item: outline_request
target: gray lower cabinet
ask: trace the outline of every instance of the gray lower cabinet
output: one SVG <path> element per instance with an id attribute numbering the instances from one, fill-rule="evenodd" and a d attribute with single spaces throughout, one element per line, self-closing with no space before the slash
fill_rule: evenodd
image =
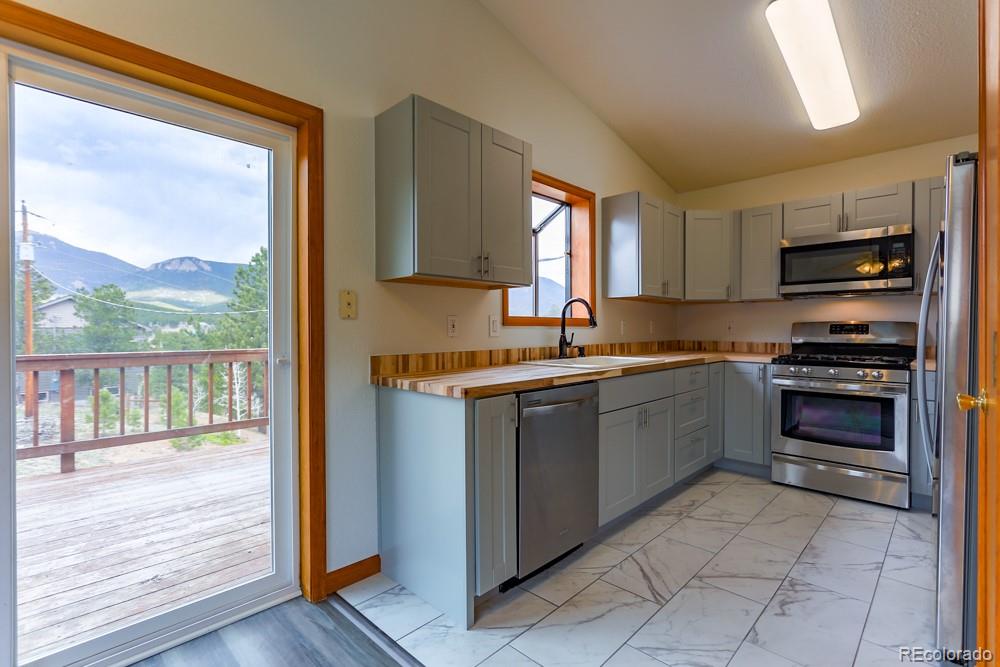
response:
<path id="1" fill-rule="evenodd" d="M 475 404 L 475 477 L 476 531 L 476 594 L 481 596 L 517 574 L 517 402 L 513 394 L 499 397 L 477 400 Z"/>
<path id="2" fill-rule="evenodd" d="M 419 96 L 412 95 L 375 118 L 376 277 L 380 280 L 442 281 L 463 284 L 530 285 L 532 280 L 530 203 L 531 145 Z"/>
<path id="3" fill-rule="evenodd" d="M 688 210 L 685 214 L 685 300 L 706 301 L 722 301 L 730 299 L 732 292 L 732 213 L 728 211 Z"/>
<path id="4" fill-rule="evenodd" d="M 637 506 L 641 501 L 641 487 L 640 476 L 642 437 L 641 432 L 644 406 L 634 406 L 599 415 L 599 523 L 603 524 Z"/>
<path id="5" fill-rule="evenodd" d="M 709 366 L 709 431 L 707 447 L 707 463 L 711 463 L 723 457 L 723 427 L 725 363 L 714 363 Z"/>
<path id="6" fill-rule="evenodd" d="M 709 463 L 708 449 L 711 436 L 710 427 L 706 427 L 676 439 L 675 444 L 675 475 L 678 480 L 683 479 L 703 468 Z"/>
<path id="7" fill-rule="evenodd" d="M 913 215 L 914 237 L 914 270 L 915 292 L 922 293 L 933 242 L 941 228 L 944 216 L 945 192 L 945 177 L 934 177 L 914 182 L 914 206 Z M 937 284 L 932 291 L 937 292 Z"/>
<path id="8" fill-rule="evenodd" d="M 843 231 L 850 231 L 913 223 L 913 199 L 914 185 L 912 181 L 907 181 L 876 187 L 844 192 L 844 214 Z"/>
<path id="9" fill-rule="evenodd" d="M 820 197 L 787 202 L 783 202 L 783 238 L 788 238 L 835 233 L 841 230 L 843 214 L 843 198 L 841 193 L 837 193 Z"/>
<path id="10" fill-rule="evenodd" d="M 603 525 L 671 486 L 674 481 L 674 398 L 666 398 L 601 414 L 599 420 L 599 523 Z"/>
<path id="11" fill-rule="evenodd" d="M 766 364 L 739 362 L 726 362 L 725 367 L 724 396 L 724 458 L 758 464 L 765 464 L 766 434 L 765 429 L 768 422 L 765 418 L 768 369 Z"/>
<path id="12" fill-rule="evenodd" d="M 740 269 L 741 273 L 740 288 L 740 298 L 745 301 L 756 300 L 778 299 L 779 267 L 779 248 L 782 235 L 782 208 L 781 204 L 742 210 L 740 217 Z"/>

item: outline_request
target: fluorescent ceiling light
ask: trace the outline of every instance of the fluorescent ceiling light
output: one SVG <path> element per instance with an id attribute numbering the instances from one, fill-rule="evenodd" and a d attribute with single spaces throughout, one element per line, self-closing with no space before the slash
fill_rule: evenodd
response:
<path id="1" fill-rule="evenodd" d="M 765 9 L 765 15 L 813 126 L 818 131 L 854 122 L 859 116 L 859 110 L 828 0 L 775 0 Z"/>

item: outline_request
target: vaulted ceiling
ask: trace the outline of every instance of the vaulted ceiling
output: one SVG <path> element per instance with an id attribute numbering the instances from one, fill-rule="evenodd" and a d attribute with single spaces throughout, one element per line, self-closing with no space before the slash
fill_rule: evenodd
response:
<path id="1" fill-rule="evenodd" d="M 599 115 L 676 190 L 681 192 L 972 133 L 977 131 L 977 0 L 830 0 L 862 116 L 855 123 L 822 132 L 813 130 L 763 15 L 767 0 L 480 0 L 519 40 Z"/>

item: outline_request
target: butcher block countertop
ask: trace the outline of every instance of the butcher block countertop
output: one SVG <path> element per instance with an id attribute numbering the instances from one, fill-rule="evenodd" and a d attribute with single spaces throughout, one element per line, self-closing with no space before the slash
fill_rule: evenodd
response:
<path id="1" fill-rule="evenodd" d="M 456 371 L 377 376 L 372 378 L 372 383 L 384 387 L 411 391 L 458 399 L 472 399 L 489 397 L 524 391 L 543 389 L 578 383 L 716 362 L 729 361 L 759 363 L 770 363 L 773 354 L 730 352 L 660 352 L 633 356 L 644 358 L 655 358 L 660 361 L 645 364 L 599 369 L 575 369 L 521 363 Z"/>

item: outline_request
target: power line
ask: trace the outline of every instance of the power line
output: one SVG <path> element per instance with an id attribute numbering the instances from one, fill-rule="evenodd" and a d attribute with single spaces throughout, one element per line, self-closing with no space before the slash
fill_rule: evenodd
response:
<path id="1" fill-rule="evenodd" d="M 101 299 L 72 289 L 57 282 L 42 272 L 35 266 L 33 270 L 55 286 L 76 296 L 119 308 L 137 311 L 176 315 L 190 314 L 195 315 L 217 315 L 240 314 L 267 313 L 268 309 L 263 309 L 240 311 L 193 311 L 156 309 L 117 303 Z"/>

